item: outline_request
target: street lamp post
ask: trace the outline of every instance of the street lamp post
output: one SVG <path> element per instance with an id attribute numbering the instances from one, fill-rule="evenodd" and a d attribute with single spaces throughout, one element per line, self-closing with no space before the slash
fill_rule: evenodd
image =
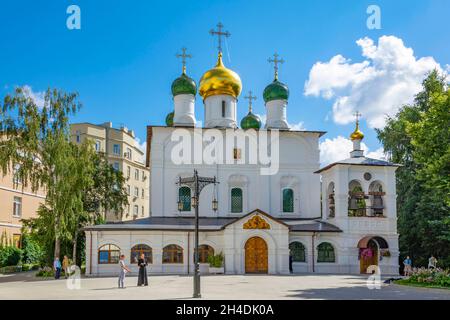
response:
<path id="1" fill-rule="evenodd" d="M 192 205 L 195 209 L 195 240 L 194 261 L 195 267 L 194 271 L 193 286 L 193 298 L 200 298 L 201 296 L 200 282 L 199 257 L 199 197 L 201 192 L 204 187 L 210 184 L 218 185 L 215 175 L 213 178 L 209 177 L 202 177 L 198 176 L 198 171 L 194 169 L 194 177 L 179 178 L 178 186 L 184 185 L 189 187 L 194 190 L 194 194 L 192 198 Z M 214 193 L 213 198 L 212 207 L 215 212 L 218 207 L 218 203 Z M 182 211 L 182 203 L 180 198 L 178 204 L 178 209 Z"/>

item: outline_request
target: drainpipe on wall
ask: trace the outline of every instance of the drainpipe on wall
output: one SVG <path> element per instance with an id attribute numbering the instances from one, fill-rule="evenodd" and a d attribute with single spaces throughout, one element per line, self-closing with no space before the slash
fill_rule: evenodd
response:
<path id="1" fill-rule="evenodd" d="M 92 231 L 90 231 L 90 251 L 89 266 L 89 274 L 92 275 Z"/>
<path id="2" fill-rule="evenodd" d="M 312 271 L 314 274 L 315 270 L 315 243 L 314 239 L 315 237 L 315 232 L 313 232 L 312 237 Z"/>
<path id="3" fill-rule="evenodd" d="M 190 233 L 188 230 L 188 238 L 187 249 L 188 253 L 187 262 L 187 272 L 189 275 L 190 271 Z"/>

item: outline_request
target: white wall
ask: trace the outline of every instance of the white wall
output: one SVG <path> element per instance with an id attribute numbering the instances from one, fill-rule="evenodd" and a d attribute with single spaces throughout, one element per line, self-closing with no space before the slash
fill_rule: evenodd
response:
<path id="1" fill-rule="evenodd" d="M 219 207 L 218 213 L 214 213 L 211 209 L 211 203 L 214 188 L 210 186 L 206 187 L 200 196 L 200 215 L 205 216 L 230 216 L 230 191 L 232 184 L 233 176 L 241 176 L 245 180 L 244 197 L 244 211 L 241 215 L 258 208 L 274 216 L 305 217 L 320 217 L 320 180 L 319 175 L 313 173 L 319 166 L 318 134 L 298 132 L 280 132 L 279 162 L 279 172 L 274 175 L 260 175 L 261 164 L 231 164 L 209 165 L 201 163 L 194 165 L 178 165 L 173 162 L 171 153 L 174 147 L 178 142 L 171 142 L 171 134 L 175 128 L 164 128 L 154 127 L 151 148 L 151 158 L 152 212 L 152 216 L 179 216 L 193 213 L 179 213 L 177 209 L 178 189 L 176 184 L 179 176 L 192 176 L 194 168 L 198 170 L 200 175 L 207 176 L 216 176 L 220 183 L 217 188 Z M 295 213 L 282 213 L 281 198 L 281 188 L 289 184 L 291 180 L 295 199 Z M 248 142 L 242 151 L 242 156 L 249 154 Z M 245 134 L 243 130 L 237 130 L 227 129 L 238 134 Z M 181 129 L 191 133 L 194 129 Z M 192 150 L 192 155 L 199 154 L 198 151 Z M 224 134 L 226 130 L 219 130 Z M 224 149 L 223 154 L 228 151 Z"/>

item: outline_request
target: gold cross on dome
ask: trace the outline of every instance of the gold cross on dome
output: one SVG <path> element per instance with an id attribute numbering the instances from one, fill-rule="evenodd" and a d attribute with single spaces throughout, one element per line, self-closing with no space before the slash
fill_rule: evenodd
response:
<path id="1" fill-rule="evenodd" d="M 181 58 L 183 71 L 184 75 L 186 72 L 186 58 L 192 58 L 192 55 L 190 54 L 186 54 L 187 48 L 183 47 L 182 49 L 181 47 L 182 53 L 180 54 L 176 54 L 177 59 L 178 58 Z"/>
<path id="2" fill-rule="evenodd" d="M 257 97 L 252 95 L 252 91 L 251 90 L 247 93 L 249 94 L 243 98 L 247 99 L 249 102 L 249 112 L 253 111 L 252 110 L 252 100 L 256 100 L 257 98 Z"/>
<path id="3" fill-rule="evenodd" d="M 357 111 L 352 115 L 354 115 L 356 120 L 356 124 L 359 124 L 359 119 L 362 115 L 363 114 L 359 113 L 359 111 Z"/>
<path id="4" fill-rule="evenodd" d="M 210 34 L 213 36 L 217 35 L 218 37 L 218 50 L 221 54 L 222 50 L 222 36 L 229 37 L 231 34 L 227 31 L 222 31 L 223 26 L 224 27 L 222 23 L 219 22 L 217 25 L 218 30 L 216 31 L 213 29 L 210 30 Z"/>
<path id="5" fill-rule="evenodd" d="M 275 80 L 279 79 L 278 78 L 278 64 L 282 64 L 286 61 L 283 59 L 278 59 L 279 55 L 275 52 L 273 56 L 274 56 L 274 59 L 270 58 L 268 60 L 269 63 L 273 63 L 274 64 Z"/>

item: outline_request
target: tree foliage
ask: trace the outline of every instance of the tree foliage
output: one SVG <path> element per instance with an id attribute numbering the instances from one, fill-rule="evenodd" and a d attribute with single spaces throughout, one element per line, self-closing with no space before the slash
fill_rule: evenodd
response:
<path id="1" fill-rule="evenodd" d="M 400 250 L 402 256 L 410 255 L 417 265 L 425 265 L 429 256 L 433 254 L 440 260 L 441 265 L 450 266 L 450 116 L 450 92 L 445 77 L 433 70 L 423 82 L 423 90 L 417 95 L 413 104 L 403 106 L 395 117 L 388 118 L 386 126 L 381 130 L 377 130 L 379 140 L 383 143 L 385 152 L 390 156 L 390 160 L 403 165 L 397 172 L 397 178 L 398 228 L 400 236 Z"/>
<path id="2" fill-rule="evenodd" d="M 46 259 L 51 261 L 52 257 L 61 257 L 61 247 L 64 254 L 77 257 L 77 249 L 84 241 L 79 237 L 82 226 L 101 221 L 101 212 L 109 207 L 120 215 L 124 206 L 128 203 L 122 174 L 112 168 L 104 157 L 95 152 L 91 141 L 87 140 L 81 144 L 70 143 L 69 117 L 75 113 L 80 107 L 77 94 L 69 94 L 56 90 L 46 90 L 43 106 L 38 106 L 32 98 L 21 88 L 17 88 L 13 95 L 6 96 L 0 109 L 0 166 L 0 172 L 5 174 L 14 170 L 16 175 L 23 181 L 23 187 L 30 185 L 33 192 L 42 187 L 46 193 L 45 202 L 39 207 L 37 217 L 24 221 L 25 227 L 30 229 L 32 239 L 38 242 L 41 247 L 46 249 Z"/>

